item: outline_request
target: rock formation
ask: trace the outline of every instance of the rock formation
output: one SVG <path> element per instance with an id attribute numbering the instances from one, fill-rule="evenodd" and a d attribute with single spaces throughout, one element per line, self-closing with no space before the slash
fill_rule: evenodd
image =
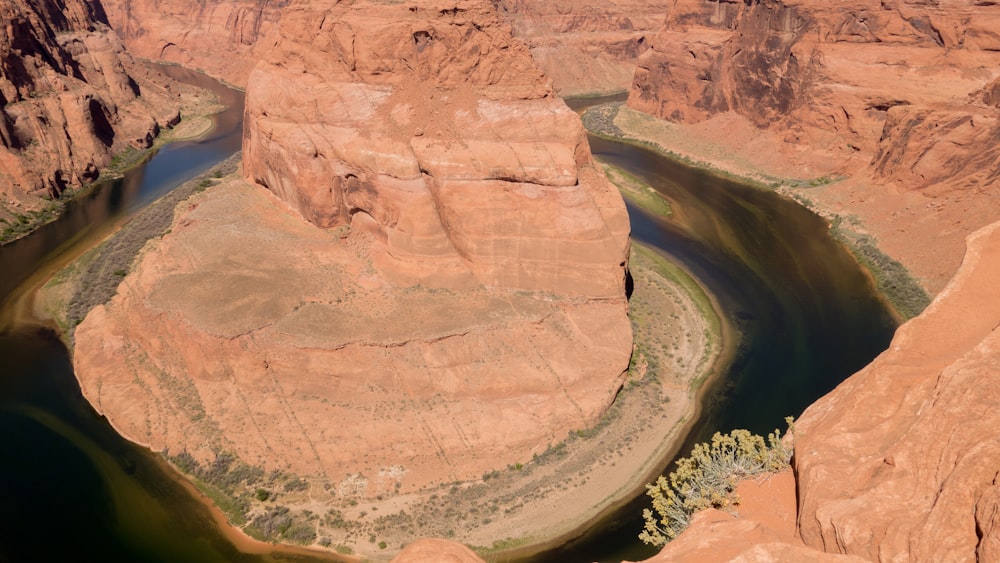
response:
<path id="1" fill-rule="evenodd" d="M 996 299 L 995 282 L 1000 274 L 1000 223 L 994 223 L 969 236 L 967 252 L 958 273 L 923 314 L 900 327 L 888 351 L 806 410 L 797 423 L 793 464 L 796 480 L 783 483 L 770 496 L 770 509 L 752 508 L 743 518 L 698 516 L 692 526 L 652 561 L 697 560 L 707 542 L 714 551 L 749 560 L 787 561 L 818 560 L 831 554 L 849 555 L 856 560 L 903 561 L 979 560 L 992 561 L 1000 557 L 1000 530 L 997 526 L 1000 509 L 1000 443 L 996 430 L 1000 421 L 995 405 L 1000 401 L 1000 381 L 997 376 L 1000 359 L 1000 300 Z M 761 525 L 777 507 L 795 508 L 797 498 L 796 538 Z M 750 535 L 744 532 L 763 529 L 767 532 Z"/>
<path id="2" fill-rule="evenodd" d="M 997 196 L 1000 127 L 996 94 L 1000 63 L 998 50 L 1000 17 L 993 5 L 967 0 L 938 5 L 915 1 L 863 2 L 797 0 L 740 2 L 681 0 L 668 10 L 663 30 L 652 40 L 652 48 L 640 58 L 628 104 L 633 108 L 682 124 L 718 122 L 718 139 L 735 138 L 734 126 L 770 131 L 775 142 L 760 152 L 760 159 L 782 160 L 798 167 L 797 178 L 854 176 L 854 180 L 820 190 L 820 198 L 861 216 L 880 238 L 883 248 L 913 269 L 931 290 L 939 290 L 957 268 L 966 234 L 993 221 L 1000 206 Z"/>
<path id="3" fill-rule="evenodd" d="M 320 11 L 310 5 L 286 8 L 279 36 L 249 80 L 244 161 L 247 178 L 272 190 L 316 225 L 325 228 L 347 227 L 371 231 L 385 250 L 372 258 L 382 274 L 403 282 L 452 287 L 485 286 L 552 291 L 562 295 L 621 298 L 628 223 L 618 195 L 594 165 L 578 117 L 558 99 L 522 44 L 514 42 L 488 3 L 458 3 L 459 8 L 387 6 L 358 3 Z"/>
<path id="4" fill-rule="evenodd" d="M 242 87 L 256 62 L 254 51 L 256 43 L 278 22 L 282 8 L 288 4 L 287 0 L 235 0 L 220 2 L 192 2 L 188 0 L 103 0 L 111 25 L 134 55 L 152 60 L 176 63 L 201 70 L 235 85 Z"/>
<path id="5" fill-rule="evenodd" d="M 346 3 L 317 0 L 288 6 L 248 84 L 243 168 L 252 188 L 238 182 L 207 192 L 177 218 L 170 233 L 151 246 L 112 302 L 93 311 L 77 329 L 74 363 L 84 394 L 125 436 L 158 450 L 187 451 L 206 461 L 218 450 L 232 451 L 249 464 L 294 472 L 326 483 L 331 497 L 388 495 L 471 478 L 540 453 L 572 431 L 593 425 L 610 404 L 622 382 L 632 347 L 623 286 L 629 245 L 628 220 L 621 198 L 593 163 L 579 118 L 552 94 L 551 85 L 486 0 L 397 4 L 369 1 Z"/>
<path id="6" fill-rule="evenodd" d="M 637 56 L 648 48 L 649 40 L 662 26 L 664 14 L 671 2 L 665 1 L 610 0 L 601 2 L 583 2 L 576 0 L 493 0 L 501 14 L 512 25 L 515 36 L 527 43 L 536 62 L 553 81 L 557 92 L 564 96 L 625 91 L 631 86 Z"/>
<path id="7" fill-rule="evenodd" d="M 4 195 L 2 219 L 41 207 L 41 198 L 56 198 L 69 187 L 79 187 L 98 178 L 100 168 L 109 163 L 114 155 L 130 147 L 148 148 L 161 127 L 174 124 L 179 118 L 177 102 L 162 87 L 154 85 L 147 69 L 135 63 L 109 28 L 100 4 L 86 0 L 69 0 L 59 4 L 41 1 L 3 0 L 0 4 L 0 192 Z"/>

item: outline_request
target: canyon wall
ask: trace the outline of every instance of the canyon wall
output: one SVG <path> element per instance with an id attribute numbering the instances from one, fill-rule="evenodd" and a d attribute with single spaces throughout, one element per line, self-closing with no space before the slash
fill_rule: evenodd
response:
<path id="1" fill-rule="evenodd" d="M 134 61 L 111 30 L 100 4 L 86 0 L 69 0 L 64 3 L 5 0 L 0 3 L 0 192 L 4 196 L 0 219 L 7 220 L 44 206 L 44 199 L 56 198 L 67 188 L 77 188 L 98 178 L 100 168 L 108 164 L 115 155 L 131 147 L 148 148 L 161 127 L 179 121 L 178 104 L 173 94 L 153 81 L 165 82 Z"/>
<path id="2" fill-rule="evenodd" d="M 664 14 L 671 2 L 664 0 L 641 1 L 635 0 L 609 0 L 602 2 L 583 2 L 571 0 L 492 0 L 503 18 L 512 24 L 514 35 L 527 43 L 536 62 L 547 75 L 553 79 L 556 90 L 562 96 L 620 92 L 628 89 L 632 82 L 637 57 L 648 48 L 649 40 L 662 26 Z"/>
<path id="3" fill-rule="evenodd" d="M 84 394 L 125 436 L 158 450 L 187 451 L 203 462 L 226 450 L 252 465 L 289 471 L 328 485 L 310 493 L 321 502 L 356 496 L 394 495 L 480 477 L 485 472 L 528 460 L 575 430 L 591 427 L 616 397 L 631 355 L 631 330 L 626 313 L 625 270 L 629 247 L 629 223 L 622 199 L 593 162 L 580 120 L 553 92 L 551 84 L 486 0 L 403 3 L 315 1 L 286 6 L 274 31 L 257 42 L 261 62 L 248 78 L 243 182 L 235 179 L 196 198 L 177 217 L 168 235 L 152 242 L 111 303 L 93 310 L 76 330 L 74 365 Z"/>
<path id="4" fill-rule="evenodd" d="M 756 506 L 738 507 L 739 517 L 720 513 L 698 515 L 690 527 L 651 561 L 762 560 L 775 561 L 836 560 L 899 561 L 993 561 L 1000 557 L 1000 439 L 996 430 L 1000 417 L 995 407 L 1000 401 L 1000 304 L 994 287 L 1000 273 L 1000 222 L 971 234 L 960 270 L 925 312 L 900 328 L 886 352 L 806 410 L 796 424 L 793 466 L 796 480 L 781 480 Z M 775 513 L 788 512 L 787 525 L 775 524 Z"/>
<path id="5" fill-rule="evenodd" d="M 198 69 L 236 86 L 243 87 L 256 62 L 254 51 L 257 41 L 277 24 L 282 9 L 288 4 L 287 0 L 235 0 L 223 2 L 211 2 L 183 0 L 103 0 L 110 24 L 135 56 L 157 61 L 175 63 Z"/>
<path id="6" fill-rule="evenodd" d="M 674 122 L 714 130 L 721 143 L 742 137 L 739 129 L 767 131 L 771 140 L 757 158 L 761 161 L 785 166 L 784 175 L 805 179 L 820 177 L 850 179 L 817 191 L 816 197 L 847 215 L 856 213 L 878 237 L 882 248 L 911 267 L 931 291 L 939 290 L 953 274 L 961 258 L 965 235 L 993 221 L 1000 206 L 997 195 L 1000 130 L 996 94 L 1000 63 L 1000 15 L 994 5 L 968 0 L 932 4 L 899 0 L 888 2 L 800 1 L 711 2 L 680 0 L 666 12 L 665 25 L 639 62 L 628 106 Z"/>
<path id="7" fill-rule="evenodd" d="M 997 526 L 1000 450 L 995 409 L 1000 393 L 996 375 L 1000 359 L 1000 303 L 994 285 L 1000 270 L 1000 204 L 998 83 L 1000 11 L 991 2 L 822 2 L 807 1 L 703 2 L 679 0 L 667 13 L 665 26 L 639 64 L 628 105 L 674 123 L 677 130 L 715 138 L 720 153 L 738 149 L 735 139 L 756 138 L 757 163 L 777 176 L 824 179 L 796 190 L 822 208 L 862 219 L 854 225 L 877 236 L 880 247 L 912 269 L 938 297 L 921 315 L 900 327 L 888 351 L 808 408 L 796 423 L 793 475 L 768 494 L 769 508 L 749 507 L 738 516 L 712 512 L 696 516 L 693 525 L 651 561 L 748 560 L 994 560 L 1000 543 Z M 794 515 L 779 526 L 773 523 L 777 512 Z"/>

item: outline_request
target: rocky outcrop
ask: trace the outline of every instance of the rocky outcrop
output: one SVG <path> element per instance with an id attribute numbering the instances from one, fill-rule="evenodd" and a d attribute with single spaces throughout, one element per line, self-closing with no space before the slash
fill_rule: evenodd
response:
<path id="1" fill-rule="evenodd" d="M 148 70 L 135 63 L 109 28 L 100 4 L 84 0 L 70 0 L 60 4 L 42 1 L 3 0 L 0 4 L 0 188 L 4 198 L 4 220 L 7 213 L 23 213 L 43 205 L 41 198 L 57 198 L 66 188 L 79 187 L 98 178 L 100 168 L 109 163 L 114 155 L 131 147 L 148 148 L 161 127 L 178 121 L 178 103 L 160 86 L 154 84 Z"/>
<path id="2" fill-rule="evenodd" d="M 93 310 L 76 330 L 75 369 L 85 395 L 125 436 L 158 450 L 187 451 L 203 462 L 219 451 L 233 452 L 248 464 L 310 476 L 314 501 L 396 494 L 478 477 L 491 470 L 530 459 L 574 430 L 592 426 L 614 399 L 631 354 L 631 329 L 626 315 L 625 268 L 629 245 L 627 216 L 621 198 L 593 163 L 579 118 L 552 94 L 551 85 L 486 0 L 444 3 L 316 2 L 288 6 L 263 58 L 248 80 L 243 170 L 252 187 L 237 181 L 204 194 L 176 219 L 170 233 L 152 245 L 108 305 Z"/>
<path id="3" fill-rule="evenodd" d="M 244 86 L 251 70 L 256 63 L 255 46 L 278 22 L 281 10 L 288 4 L 287 0 L 229 0 L 221 2 L 193 2 L 189 0 L 103 0 L 110 24 L 134 55 L 152 60 L 175 63 L 198 69 L 240 87 Z"/>
<path id="4" fill-rule="evenodd" d="M 1000 440 L 996 432 L 1000 419 L 995 406 L 1000 400 L 1000 381 L 997 376 L 1000 359 L 1000 300 L 996 299 L 995 282 L 1000 274 L 1000 223 L 995 223 L 969 236 L 967 253 L 957 274 L 925 312 L 899 329 L 889 349 L 803 413 L 796 425 L 794 464 L 797 491 L 787 484 L 771 498 L 797 499 L 797 536 L 814 555 L 809 555 L 794 538 L 767 537 L 754 539 L 734 531 L 754 525 L 754 514 L 740 524 L 728 517 L 720 526 L 716 520 L 701 518 L 681 536 L 676 546 L 670 543 L 657 560 L 679 560 L 694 545 L 720 540 L 716 548 L 743 555 L 745 560 L 816 560 L 822 553 L 847 555 L 864 560 L 893 561 L 996 560 L 1000 538 L 996 515 L 1000 512 Z"/>
<path id="5" fill-rule="evenodd" d="M 610 0 L 597 3 L 568 0 L 493 0 L 504 19 L 512 25 L 515 36 L 527 43 L 536 62 L 553 81 L 557 92 L 564 96 L 627 91 L 632 82 L 637 57 L 648 48 L 649 40 L 662 26 L 664 14 L 671 3 L 665 0 L 644 1 L 630 0 Z"/>
<path id="6" fill-rule="evenodd" d="M 534 64 L 525 46 L 515 41 L 487 2 L 460 2 L 453 9 L 434 4 L 411 6 L 361 2 L 327 7 L 293 6 L 285 10 L 280 34 L 248 83 L 244 170 L 249 180 L 267 187 L 319 227 L 369 230 L 382 248 L 372 259 L 380 274 L 398 282 L 457 288 L 478 286 L 553 291 L 561 295 L 619 298 L 623 295 L 628 223 L 620 198 L 593 163 L 579 118 L 552 94 L 550 83 Z"/>
<path id="7" fill-rule="evenodd" d="M 1000 273 L 1000 224 L 994 224 L 971 235 L 961 269 L 925 313 L 899 329 L 888 351 L 806 411 L 797 425 L 802 432 L 794 451 L 799 493 L 799 533 L 806 544 L 828 551 L 854 554 L 873 560 L 993 560 L 1000 537 L 995 527 L 1000 479 L 1000 415 L 994 407 L 1000 400 L 1000 379 L 996 376 L 1000 353 L 1000 304 L 994 287 Z"/>
<path id="8" fill-rule="evenodd" d="M 633 108 L 679 123 L 710 129 L 715 121 L 720 143 L 744 137 L 738 127 L 769 131 L 776 142 L 759 151 L 761 160 L 789 162 L 798 178 L 833 176 L 855 179 L 820 191 L 819 197 L 849 213 L 860 215 L 889 252 L 916 271 L 930 289 L 937 291 L 951 277 L 961 257 L 964 236 L 994 220 L 998 208 L 997 140 L 1000 129 L 995 95 L 1000 57 L 996 49 L 998 16 L 993 5 L 969 0 L 942 5 L 902 0 L 887 2 L 818 2 L 807 0 L 737 2 L 681 0 L 667 11 L 664 27 L 639 62 L 628 104 Z"/>

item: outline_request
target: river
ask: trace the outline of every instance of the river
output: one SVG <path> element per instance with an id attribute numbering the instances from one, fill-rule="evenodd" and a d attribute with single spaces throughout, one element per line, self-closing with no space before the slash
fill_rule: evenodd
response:
<path id="1" fill-rule="evenodd" d="M 159 456 L 125 441 L 86 402 L 75 379 L 68 351 L 55 333 L 10 314 L 19 296 L 34 289 L 43 278 L 117 227 L 125 218 L 181 183 L 204 172 L 241 148 L 244 95 L 196 72 L 173 66 L 157 67 L 173 78 L 212 90 L 229 109 L 215 117 L 215 129 L 201 140 L 175 142 L 161 149 L 119 179 L 102 184 L 68 203 L 63 217 L 0 249 L 0 316 L 4 321 L 0 339 L 0 461 L 0 562 L 41 561 L 138 561 L 146 562 L 307 561 L 316 559 L 303 550 L 263 548 L 263 553 L 245 553 L 234 543 L 247 544 L 217 522 L 218 517 L 179 480 Z"/>
<path id="2" fill-rule="evenodd" d="M 691 439 L 703 439 L 717 429 L 744 427 L 762 433 L 769 432 L 872 359 L 887 346 L 896 325 L 864 273 L 846 250 L 829 237 L 824 222 L 804 208 L 771 192 L 748 187 L 679 165 L 647 150 L 591 138 L 595 156 L 639 176 L 670 200 L 676 212 L 669 218 L 652 217 L 630 206 L 633 236 L 678 260 L 714 294 L 742 333 L 739 352 L 728 373 L 709 394 L 704 414 Z M 0 430 L 6 438 L 0 446 L 0 507 L 0 561 L 47 560 L 220 561 L 307 560 L 310 554 L 284 551 L 250 555 L 239 551 L 208 509 L 172 476 L 159 457 L 120 438 L 81 396 L 66 349 L 51 331 L 29 324 L 14 324 L 0 334 Z M 165 69 L 178 78 L 212 88 L 231 106 L 207 140 L 171 144 L 124 177 L 70 203 L 65 217 L 12 244 L 0 248 L 0 297 L 15 295 L 110 230 L 128 215 L 182 180 L 193 177 L 239 149 L 242 123 L 242 96 L 198 74 L 174 67 Z M 549 561 L 613 561 L 645 557 L 653 552 L 636 541 L 646 500 L 641 494 L 633 503 L 609 515 L 577 541 L 534 559 Z"/>
<path id="3" fill-rule="evenodd" d="M 846 248 L 831 237 L 826 222 L 806 208 L 772 191 L 753 187 L 673 161 L 649 149 L 589 136 L 593 154 L 599 161 L 622 168 L 657 190 L 673 207 L 671 218 L 656 217 L 628 204 L 633 239 L 655 248 L 683 266 L 713 294 L 741 335 L 734 361 L 706 395 L 701 417 L 680 450 L 685 456 L 697 442 L 707 441 L 714 432 L 745 428 L 762 435 L 784 427 L 784 416 L 798 416 L 806 407 L 869 362 L 887 347 L 898 324 L 866 273 Z M 530 561 L 612 562 L 648 558 L 657 552 L 635 539 L 642 527 L 641 510 L 650 506 L 645 494 L 606 515 L 580 538 Z M 568 101 L 578 110 L 622 97 Z M 669 471 L 670 460 L 663 460 L 662 469 Z"/>

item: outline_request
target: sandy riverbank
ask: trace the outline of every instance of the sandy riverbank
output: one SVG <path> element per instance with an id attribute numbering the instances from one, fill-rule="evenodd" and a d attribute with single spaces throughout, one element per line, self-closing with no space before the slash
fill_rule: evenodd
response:
<path id="1" fill-rule="evenodd" d="M 419 536 L 450 537 L 490 552 L 541 547 L 572 533 L 603 510 L 627 499 L 662 470 L 662 462 L 683 437 L 686 423 L 693 419 L 696 400 L 692 382 L 703 382 L 720 357 L 722 328 L 710 300 L 693 280 L 650 250 L 636 246 L 631 264 L 636 287 L 630 308 L 638 343 L 634 371 L 615 405 L 597 428 L 581 429 L 534 458 L 486 474 L 473 482 L 451 483 L 436 490 L 384 499 L 352 500 L 327 494 L 322 482 L 311 483 L 307 491 L 282 491 L 281 504 L 298 513 L 326 514 L 317 525 L 316 545 L 374 557 L 388 557 Z M 50 287 L 40 307 L 51 311 L 65 303 L 65 282 L 87 276 L 85 267 L 68 272 Z M 229 185 L 241 182 L 235 173 L 209 182 Z M 145 233 L 156 237 L 169 227 L 157 222 L 159 233 Z M 119 236 L 136 237 L 124 229 Z M 211 190 L 199 197 L 212 197 Z M 117 244 L 114 237 L 107 244 Z"/>
<path id="2" fill-rule="evenodd" d="M 909 268 L 882 250 L 881 242 L 873 233 L 873 226 L 843 204 L 844 197 L 838 192 L 853 193 L 862 182 L 856 178 L 845 178 L 819 164 L 823 160 L 822 149 L 812 153 L 797 152 L 793 155 L 772 133 L 746 127 L 738 115 L 722 115 L 703 123 L 686 125 L 658 119 L 616 102 L 589 108 L 582 118 L 588 130 L 600 136 L 646 147 L 686 164 L 765 189 L 771 189 L 799 203 L 830 222 L 832 236 L 846 246 L 871 276 L 874 284 L 901 321 L 918 315 L 931 301 L 926 289 L 934 289 L 941 279 L 918 279 Z M 761 147 L 777 147 L 783 150 L 761 150 Z"/>

